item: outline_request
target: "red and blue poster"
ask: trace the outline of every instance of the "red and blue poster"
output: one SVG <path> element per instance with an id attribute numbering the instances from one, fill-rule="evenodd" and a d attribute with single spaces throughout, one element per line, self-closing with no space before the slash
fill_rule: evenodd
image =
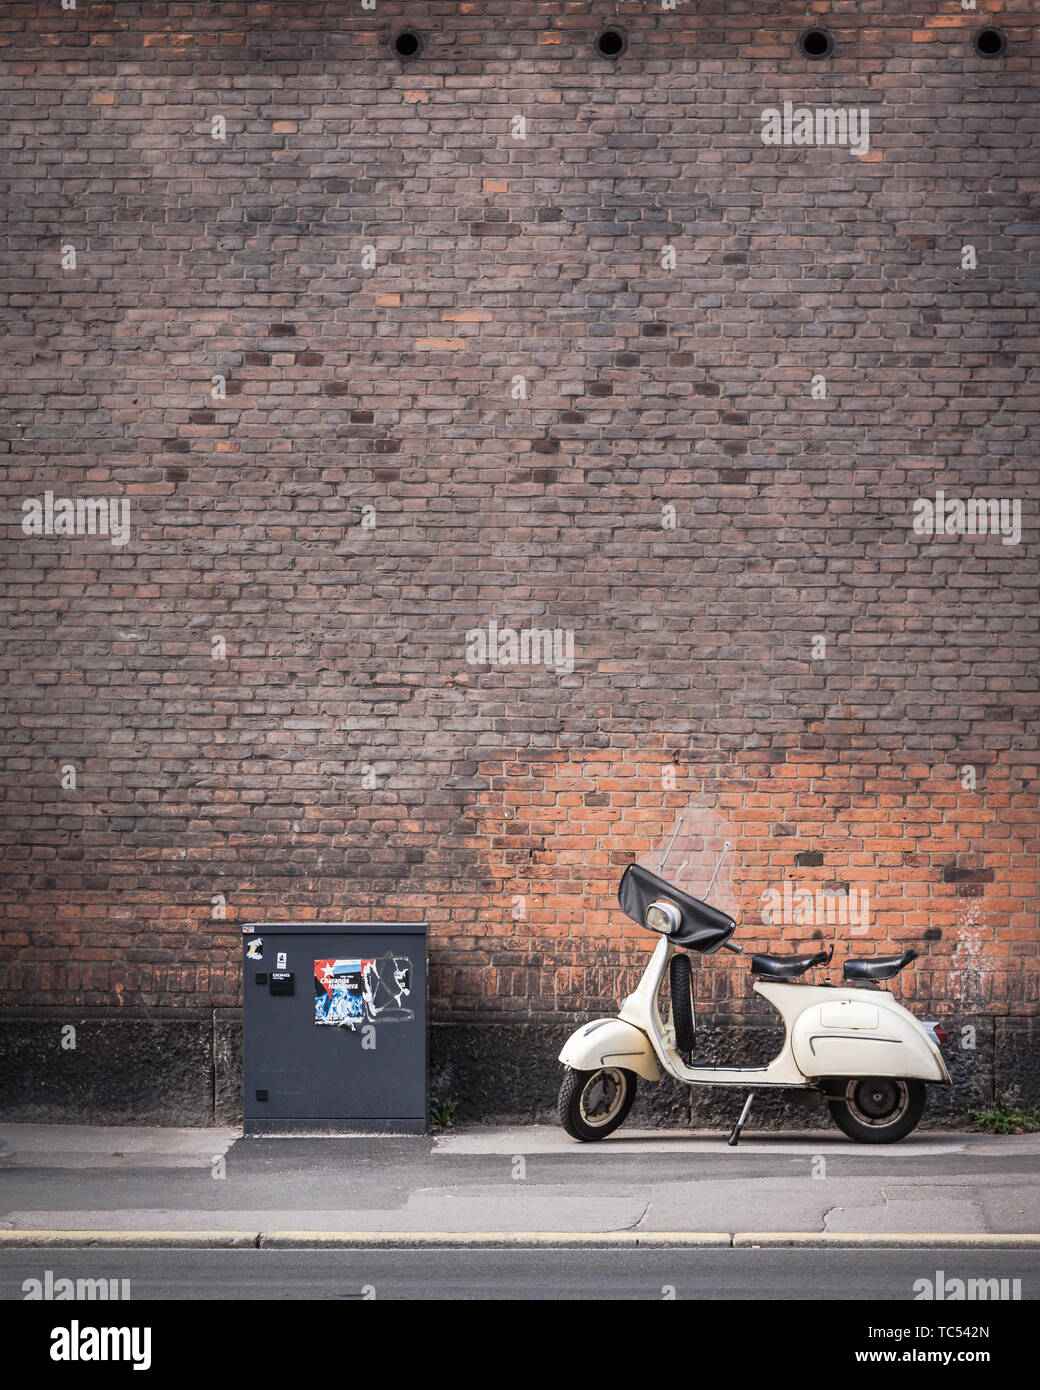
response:
<path id="1" fill-rule="evenodd" d="M 321 1025 L 355 1028 L 365 1020 L 363 992 L 363 969 L 372 962 L 367 960 L 330 959 L 314 961 L 315 1023 Z"/>
<path id="2" fill-rule="evenodd" d="M 315 1025 L 356 1028 L 363 1023 L 412 1021 L 415 1012 L 404 1002 L 411 994 L 411 960 L 389 953 L 382 958 L 318 960 L 314 962 Z"/>

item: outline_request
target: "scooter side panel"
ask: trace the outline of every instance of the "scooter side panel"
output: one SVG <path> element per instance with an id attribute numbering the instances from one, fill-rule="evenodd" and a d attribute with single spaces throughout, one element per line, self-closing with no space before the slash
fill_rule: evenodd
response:
<path id="1" fill-rule="evenodd" d="M 864 999 L 857 991 L 847 991 L 844 998 L 837 993 L 825 1002 L 815 1003 L 799 1013 L 791 1029 L 791 1047 L 799 1068 L 806 1077 L 904 1077 L 936 1082 L 950 1081 L 937 1048 L 929 1040 L 921 1024 L 889 997 L 875 994 Z"/>
<path id="2" fill-rule="evenodd" d="M 662 1074 L 648 1036 L 634 1026 L 616 1017 L 583 1025 L 570 1037 L 559 1055 L 559 1060 L 572 1069 L 590 1071 L 605 1067 L 615 1067 L 629 1069 L 646 1080 L 658 1081 Z"/>

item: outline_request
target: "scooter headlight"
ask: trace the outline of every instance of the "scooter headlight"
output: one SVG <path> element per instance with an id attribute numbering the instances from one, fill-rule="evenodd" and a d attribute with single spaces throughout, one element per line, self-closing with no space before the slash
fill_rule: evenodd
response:
<path id="1" fill-rule="evenodd" d="M 644 925 L 651 929 L 666 935 L 671 935 L 678 931 L 681 924 L 681 914 L 676 905 L 667 900 L 657 899 L 647 908 L 644 919 Z"/>

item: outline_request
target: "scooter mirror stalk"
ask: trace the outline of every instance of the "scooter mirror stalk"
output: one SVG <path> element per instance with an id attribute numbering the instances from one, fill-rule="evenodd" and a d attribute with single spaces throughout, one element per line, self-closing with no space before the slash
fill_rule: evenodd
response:
<path id="1" fill-rule="evenodd" d="M 709 899 L 712 890 L 722 864 L 730 848 L 730 842 L 726 840 L 721 854 L 717 862 L 707 889 L 704 896 L 705 902 Z"/>

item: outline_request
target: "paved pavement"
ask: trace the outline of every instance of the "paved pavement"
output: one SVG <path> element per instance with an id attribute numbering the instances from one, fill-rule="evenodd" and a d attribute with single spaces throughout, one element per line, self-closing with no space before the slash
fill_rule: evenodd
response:
<path id="1" fill-rule="evenodd" d="M 0 1127 L 0 1246 L 39 1240 L 87 1243 L 110 1233 L 128 1243 L 194 1243 L 257 1245 L 337 1239 L 347 1244 L 441 1243 L 564 1243 L 669 1244 L 709 1237 L 712 1245 L 791 1243 L 862 1244 L 912 1236 L 919 1247 L 941 1242 L 991 1244 L 1012 1236 L 1040 1235 L 1040 1135 L 1002 1137 L 926 1132 L 892 1146 L 857 1146 L 832 1130 L 799 1134 L 751 1132 L 732 1150 L 721 1133 L 631 1130 L 592 1145 L 579 1145 L 549 1126 L 483 1127 L 430 1137 L 238 1138 L 236 1131 L 4 1125 Z"/>

